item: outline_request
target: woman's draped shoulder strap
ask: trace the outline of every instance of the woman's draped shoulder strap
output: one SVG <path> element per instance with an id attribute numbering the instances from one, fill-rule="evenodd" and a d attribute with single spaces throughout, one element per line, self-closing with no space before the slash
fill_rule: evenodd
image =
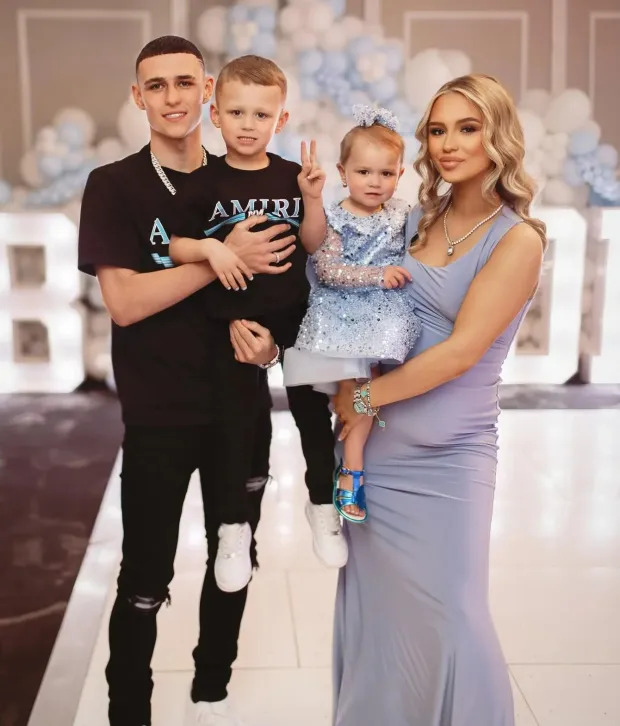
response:
<path id="1" fill-rule="evenodd" d="M 418 231 L 418 225 L 423 213 L 422 209 L 420 205 L 415 205 L 410 211 L 406 222 L 405 231 L 405 237 L 407 245 L 409 244 Z"/>
<path id="2" fill-rule="evenodd" d="M 505 206 L 495 221 L 489 229 L 485 239 L 481 244 L 476 266 L 477 273 L 486 263 L 497 245 L 510 229 L 524 221 L 516 212 L 509 207 Z"/>

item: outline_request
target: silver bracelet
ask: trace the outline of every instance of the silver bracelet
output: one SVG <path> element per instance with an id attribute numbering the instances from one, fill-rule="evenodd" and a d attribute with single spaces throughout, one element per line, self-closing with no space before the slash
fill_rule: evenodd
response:
<path id="1" fill-rule="evenodd" d="M 276 355 L 272 360 L 265 364 L 258 364 L 259 368 L 266 370 L 271 368 L 278 364 L 280 360 L 280 356 L 281 352 L 280 348 L 276 343 Z"/>

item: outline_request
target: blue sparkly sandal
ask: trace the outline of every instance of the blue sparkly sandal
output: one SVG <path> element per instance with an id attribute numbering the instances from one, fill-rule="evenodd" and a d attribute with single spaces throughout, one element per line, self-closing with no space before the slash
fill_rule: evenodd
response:
<path id="1" fill-rule="evenodd" d="M 345 467 L 341 463 L 336 469 L 334 475 L 333 503 L 335 508 L 343 518 L 352 523 L 361 523 L 365 522 L 368 516 L 366 508 L 366 501 L 364 487 L 361 483 L 361 479 L 364 475 L 364 470 L 351 470 Z M 348 475 L 352 476 L 353 482 L 353 490 L 342 489 L 338 486 L 340 474 Z M 344 511 L 344 507 L 354 505 L 364 511 L 363 516 L 356 516 Z"/>

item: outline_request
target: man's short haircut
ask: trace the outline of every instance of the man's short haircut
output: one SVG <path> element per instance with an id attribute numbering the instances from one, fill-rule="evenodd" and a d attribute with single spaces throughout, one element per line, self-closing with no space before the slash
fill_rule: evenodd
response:
<path id="1" fill-rule="evenodd" d="M 225 83 L 236 79 L 246 85 L 253 84 L 263 86 L 276 86 L 280 88 L 283 98 L 286 98 L 287 90 L 287 81 L 284 73 L 277 64 L 269 59 L 255 55 L 246 55 L 234 59 L 223 67 L 217 79 L 215 90 L 216 98 Z"/>
<path id="2" fill-rule="evenodd" d="M 165 35 L 152 40 L 143 47 L 136 60 L 136 75 L 141 62 L 146 59 L 157 56 L 169 54 L 185 53 L 193 55 L 198 59 L 204 68 L 205 64 L 202 53 L 194 43 L 182 37 L 173 35 Z"/>

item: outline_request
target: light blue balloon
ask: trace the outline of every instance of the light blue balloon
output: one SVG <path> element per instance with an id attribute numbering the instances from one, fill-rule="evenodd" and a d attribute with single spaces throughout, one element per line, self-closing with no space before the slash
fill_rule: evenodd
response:
<path id="1" fill-rule="evenodd" d="M 577 130 L 571 134 L 569 141 L 568 150 L 569 154 L 573 156 L 588 154 L 596 150 L 598 144 L 598 140 L 595 135 L 595 134 L 587 130 Z"/>
<path id="2" fill-rule="evenodd" d="M 373 52 L 375 49 L 375 39 L 369 36 L 358 36 L 350 41 L 348 45 L 348 50 L 353 58 L 357 58 L 363 55 Z"/>
<path id="3" fill-rule="evenodd" d="M 311 49 L 300 53 L 298 57 L 298 65 L 300 73 L 307 76 L 311 76 L 318 72 L 322 68 L 324 61 L 324 55 L 319 50 Z"/>
<path id="4" fill-rule="evenodd" d="M 325 53 L 322 64 L 322 66 L 327 72 L 339 75 L 343 75 L 348 72 L 349 64 L 349 55 L 343 51 L 331 51 Z"/>
<path id="5" fill-rule="evenodd" d="M 386 77 L 370 85 L 368 89 L 369 96 L 373 102 L 384 105 L 389 104 L 398 95 L 398 84 L 396 79 L 392 76 L 386 76 Z"/>
<path id="6" fill-rule="evenodd" d="M 389 110 L 398 118 L 399 124 L 399 129 L 402 134 L 414 134 L 421 118 L 421 115 L 413 110 L 407 101 L 401 98 L 391 101 L 388 105 Z"/>
<path id="7" fill-rule="evenodd" d="M 575 160 L 575 159 L 569 157 L 565 160 L 563 170 L 563 178 L 571 187 L 578 187 L 583 185 L 584 181 L 579 166 Z"/>
<path id="8" fill-rule="evenodd" d="M 37 161 L 37 165 L 40 172 L 46 179 L 51 180 L 60 176 L 63 172 L 63 160 L 61 157 L 53 155 L 41 155 Z"/>
<path id="9" fill-rule="evenodd" d="M 85 160 L 83 152 L 75 150 L 77 151 L 71 151 L 65 156 L 63 160 L 63 169 L 66 171 L 72 172 L 77 170 L 81 167 Z"/>
<path id="10" fill-rule="evenodd" d="M 65 144 L 71 149 L 83 149 L 87 144 L 86 134 L 82 125 L 71 121 L 64 121 L 57 125 L 56 128 L 59 140 Z"/>
<path id="11" fill-rule="evenodd" d="M 329 0 L 329 4 L 334 12 L 335 17 L 340 17 L 345 14 L 346 10 L 346 0 Z"/>
<path id="12" fill-rule="evenodd" d="M 278 153 L 284 158 L 293 161 L 299 162 L 301 153 L 300 151 L 301 143 L 301 138 L 295 134 L 290 132 L 284 132 L 278 136 Z"/>
<path id="13" fill-rule="evenodd" d="M 303 98 L 309 100 L 315 100 L 320 97 L 322 92 L 321 88 L 314 78 L 307 76 L 301 76 L 299 80 L 300 90 Z"/>
<path id="14" fill-rule="evenodd" d="M 404 58 L 402 46 L 399 44 L 392 44 L 388 43 L 380 49 L 386 54 L 386 64 L 388 72 L 392 73 L 396 73 L 400 71 L 404 62 Z"/>
<path id="15" fill-rule="evenodd" d="M 347 72 L 347 78 L 351 87 L 360 90 L 366 88 L 367 82 L 363 79 L 361 75 L 355 66 L 350 66 Z"/>
<path id="16" fill-rule="evenodd" d="M 259 6 L 254 9 L 253 8 L 252 19 L 258 25 L 261 30 L 272 31 L 276 29 L 276 16 L 273 8 L 266 6 Z"/>
<path id="17" fill-rule="evenodd" d="M 349 95 L 349 109 L 346 115 L 352 117 L 353 114 L 352 109 L 354 105 L 371 105 L 371 100 L 369 96 L 366 92 L 359 90 L 353 90 Z"/>
<path id="18" fill-rule="evenodd" d="M 242 4 L 237 4 L 230 7 L 228 13 L 228 20 L 230 25 L 247 22 L 250 18 L 250 8 Z"/>
<path id="19" fill-rule="evenodd" d="M 253 39 L 252 44 L 252 52 L 260 56 L 270 57 L 276 54 L 276 40 L 273 33 L 265 31 L 257 34 Z"/>
<path id="20" fill-rule="evenodd" d="M 0 178 L 0 206 L 4 206 L 6 204 L 11 200 L 12 196 L 12 186 L 6 181 Z"/>
<path id="21" fill-rule="evenodd" d="M 227 51 L 231 61 L 233 58 L 238 56 L 240 51 L 237 47 L 236 37 L 233 33 L 229 33 L 227 39 Z"/>
<path id="22" fill-rule="evenodd" d="M 597 150 L 597 159 L 602 166 L 611 169 L 615 169 L 618 165 L 618 160 L 619 156 L 616 148 L 609 144 L 601 144 Z"/>

